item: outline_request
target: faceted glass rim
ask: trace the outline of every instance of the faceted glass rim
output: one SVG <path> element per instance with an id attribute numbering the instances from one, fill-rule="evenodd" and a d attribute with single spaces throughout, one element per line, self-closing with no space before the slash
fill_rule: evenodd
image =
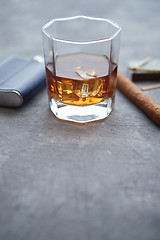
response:
<path id="1" fill-rule="evenodd" d="M 121 28 L 117 23 L 110 19 L 101 18 L 85 16 L 81 15 L 77 16 L 64 18 L 56 18 L 51 20 L 42 27 L 42 31 L 46 36 L 55 41 L 66 43 L 79 44 L 91 44 L 103 42 L 110 41 L 116 37 L 121 31 Z M 98 39 L 99 40 L 83 41 L 77 41 L 67 40 L 59 38 L 56 38 L 52 36 L 51 35 L 46 29 L 47 28 L 53 24 L 55 22 L 65 21 L 78 19 L 79 18 L 80 18 L 92 20 L 107 22 L 111 24 L 112 25 L 117 28 L 117 31 L 108 38 Z"/>

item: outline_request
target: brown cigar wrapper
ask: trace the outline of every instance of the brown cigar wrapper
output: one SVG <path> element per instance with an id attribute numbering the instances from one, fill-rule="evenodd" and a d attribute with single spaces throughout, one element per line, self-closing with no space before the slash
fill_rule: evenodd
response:
<path id="1" fill-rule="evenodd" d="M 120 72 L 118 70 L 117 79 L 117 85 L 118 89 L 122 92 L 132 101 L 142 110 L 157 124 L 160 126 L 160 105 L 153 101 L 154 100 L 145 94 L 145 93 L 141 91 L 139 87 L 138 87 L 124 75 Z"/>

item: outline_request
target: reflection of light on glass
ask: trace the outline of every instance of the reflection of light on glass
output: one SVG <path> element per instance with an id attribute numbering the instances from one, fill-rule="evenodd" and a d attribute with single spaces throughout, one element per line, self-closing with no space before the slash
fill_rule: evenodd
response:
<path id="1" fill-rule="evenodd" d="M 85 80 L 95 78 L 93 77 L 97 77 L 93 74 L 95 74 L 95 72 L 91 73 L 88 73 L 86 70 L 85 72 L 81 70 L 78 69 L 74 72 L 77 74 L 83 79 Z"/>
<path id="2" fill-rule="evenodd" d="M 85 71 L 86 74 L 92 77 L 97 77 L 96 72 L 94 71 L 91 72 Z"/>
<path id="3" fill-rule="evenodd" d="M 88 95 L 89 85 L 87 84 L 83 84 L 82 87 L 82 97 L 88 97 Z"/>

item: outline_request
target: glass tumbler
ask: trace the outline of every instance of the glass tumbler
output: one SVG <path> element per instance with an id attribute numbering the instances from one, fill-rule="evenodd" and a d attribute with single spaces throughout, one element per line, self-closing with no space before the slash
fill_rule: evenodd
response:
<path id="1" fill-rule="evenodd" d="M 114 106 L 117 75 L 118 60 L 119 54 L 120 36 L 121 28 L 116 23 L 109 19 L 97 18 L 82 16 L 59 19 L 53 19 L 42 27 L 44 55 L 46 72 L 46 77 L 50 108 L 54 115 L 60 119 L 82 123 L 89 122 L 106 118 L 111 112 Z"/>

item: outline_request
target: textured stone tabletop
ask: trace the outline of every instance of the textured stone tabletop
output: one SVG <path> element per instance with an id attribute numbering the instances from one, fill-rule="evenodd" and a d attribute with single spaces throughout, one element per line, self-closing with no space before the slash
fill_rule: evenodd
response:
<path id="1" fill-rule="evenodd" d="M 160 240 L 160 129 L 141 111 L 121 93 L 117 89 L 115 109 L 107 119 L 98 122 L 82 125 L 74 124 L 58 120 L 48 109 L 47 90 L 44 88 L 25 105 L 16 109 L 0 107 L 0 240 L 133 240 Z M 12 54 L 29 59 L 38 54 L 42 55 L 41 27 L 49 20 L 53 18 L 80 15 L 110 18 L 118 22 L 122 30 L 119 70 L 128 75 L 127 67 L 130 60 L 142 59 L 148 56 L 155 58 L 160 58 L 160 33 L 159 29 L 160 17 L 160 1 L 156 0 L 127 1 L 87 0 L 76 1 L 74 0 L 24 1 L 13 0 L 7 1 L 1 0 L 0 15 L 0 61 Z M 160 89 L 145 92 L 160 104 Z"/>

